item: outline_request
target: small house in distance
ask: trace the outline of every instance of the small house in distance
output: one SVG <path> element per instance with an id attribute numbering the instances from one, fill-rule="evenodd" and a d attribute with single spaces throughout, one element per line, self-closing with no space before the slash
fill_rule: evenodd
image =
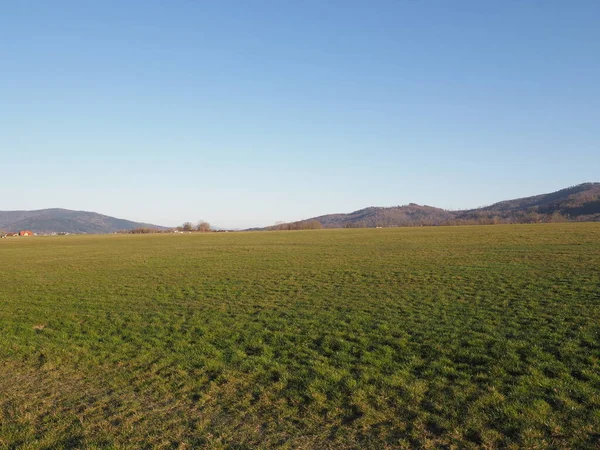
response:
<path id="1" fill-rule="evenodd" d="M 20 231 L 19 232 L 19 236 L 32 236 L 35 234 L 32 231 L 28 230 L 22 230 Z"/>

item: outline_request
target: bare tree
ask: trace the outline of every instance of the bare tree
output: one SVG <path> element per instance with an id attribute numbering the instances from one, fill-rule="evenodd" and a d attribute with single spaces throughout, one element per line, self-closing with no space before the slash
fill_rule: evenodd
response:
<path id="1" fill-rule="evenodd" d="M 205 221 L 202 220 L 198 222 L 196 229 L 201 232 L 207 232 L 211 231 L 211 227 L 209 223 Z"/>
<path id="2" fill-rule="evenodd" d="M 184 222 L 182 225 L 182 230 L 185 231 L 192 231 L 194 228 L 192 223 L 190 222 Z"/>
<path id="3" fill-rule="evenodd" d="M 312 220 L 307 223 L 306 226 L 307 229 L 322 229 L 323 227 L 323 225 L 317 220 Z"/>

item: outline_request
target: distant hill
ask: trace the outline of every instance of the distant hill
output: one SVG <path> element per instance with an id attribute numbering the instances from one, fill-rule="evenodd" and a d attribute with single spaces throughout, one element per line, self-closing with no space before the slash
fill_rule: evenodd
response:
<path id="1" fill-rule="evenodd" d="M 45 209 L 32 211 L 0 211 L 0 230 L 7 232 L 17 232 L 21 230 L 30 230 L 37 233 L 99 233 L 108 233 L 146 227 L 160 229 L 167 229 L 164 227 L 131 221 L 112 217 L 92 212 L 61 209 Z"/>
<path id="2" fill-rule="evenodd" d="M 506 223 L 528 223 L 562 221 L 600 221 L 600 183 L 585 183 L 551 193 L 504 201 L 480 208 L 468 210 L 451 211 L 429 206 L 423 206 L 412 203 L 408 205 L 389 207 L 370 207 L 346 214 L 330 214 L 265 228 L 269 230 L 283 229 L 338 228 L 440 225 L 475 224 Z"/>
<path id="3" fill-rule="evenodd" d="M 357 225 L 366 227 L 389 226 L 409 226 L 417 223 L 421 224 L 436 225 L 441 224 L 454 217 L 453 213 L 448 211 L 430 206 L 423 206 L 412 203 L 404 206 L 386 207 L 370 207 L 347 214 L 335 214 L 320 216 L 310 220 L 315 220 L 321 223 L 325 228 L 335 228 L 350 227 Z"/>
<path id="4" fill-rule="evenodd" d="M 474 211 L 487 212 L 492 212 L 500 214 L 529 211 L 534 211 L 540 214 L 552 214 L 557 213 L 574 218 L 585 216 L 592 216 L 600 214 L 600 183 L 584 183 L 579 185 L 560 190 L 552 193 L 504 201 L 485 207 L 464 212 L 467 213 Z"/>

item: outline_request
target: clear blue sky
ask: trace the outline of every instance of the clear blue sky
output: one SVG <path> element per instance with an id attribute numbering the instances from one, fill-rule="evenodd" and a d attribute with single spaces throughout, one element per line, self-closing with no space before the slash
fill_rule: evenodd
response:
<path id="1" fill-rule="evenodd" d="M 370 205 L 389 206 L 413 202 L 451 209 L 474 207 L 509 198 L 552 191 L 585 181 L 600 181 L 600 1 L 233 1 L 166 0 L 96 1 L 3 1 L 0 16 L 0 210 L 58 207 L 88 210 L 130 219 L 169 225 L 203 218 L 218 226 L 245 227 L 359 209 Z"/>

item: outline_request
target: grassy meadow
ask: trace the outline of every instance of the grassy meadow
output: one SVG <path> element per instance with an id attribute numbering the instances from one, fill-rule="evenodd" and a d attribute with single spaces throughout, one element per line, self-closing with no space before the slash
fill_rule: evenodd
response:
<path id="1" fill-rule="evenodd" d="M 600 223 L 524 225 L 161 235 L 68 236 L 2 239 L 0 243 L 0 448 L 233 448 L 336 448 L 598 448 L 600 441 Z"/>

